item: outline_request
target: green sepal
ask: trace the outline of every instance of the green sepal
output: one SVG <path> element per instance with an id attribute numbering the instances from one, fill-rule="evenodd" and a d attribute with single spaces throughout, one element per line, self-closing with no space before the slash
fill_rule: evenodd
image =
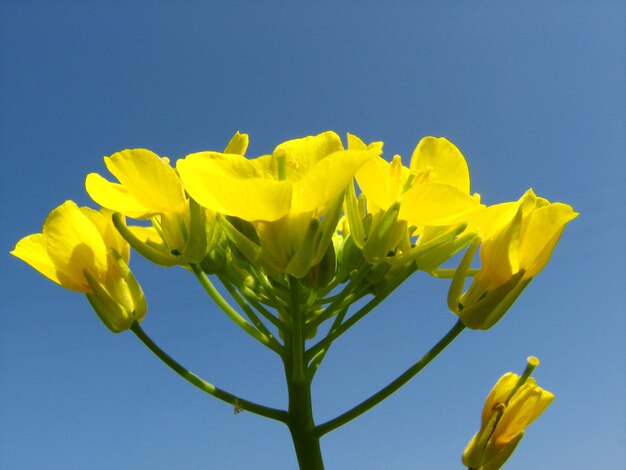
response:
<path id="1" fill-rule="evenodd" d="M 461 298 L 459 305 L 459 311 L 458 316 L 467 328 L 485 330 L 490 328 L 500 320 L 532 279 L 522 280 L 525 271 L 520 271 L 505 283 L 492 291 L 481 293 L 478 299 L 474 300 L 479 293 L 472 289 L 475 285 L 470 286 L 468 293 Z M 479 279 L 479 275 L 475 279 Z"/>
<path id="2" fill-rule="evenodd" d="M 485 455 L 488 444 L 502 415 L 502 410 L 494 410 L 489 419 L 482 428 L 472 439 L 468 447 L 463 454 L 462 461 L 465 466 L 477 470 L 485 459 Z"/>
<path id="3" fill-rule="evenodd" d="M 230 243 L 231 252 L 233 255 L 233 260 L 238 263 L 242 268 L 247 263 L 251 263 L 255 265 L 261 265 L 265 270 L 267 275 L 278 275 L 282 274 L 282 270 L 273 259 L 264 252 L 260 245 L 260 241 L 255 229 L 251 223 L 235 217 L 228 217 L 218 213 L 217 218 L 226 236 Z"/>
<path id="4" fill-rule="evenodd" d="M 129 244 L 133 248 L 140 254 L 150 261 L 158 265 L 166 267 L 170 267 L 178 264 L 178 257 L 169 254 L 141 241 L 130 231 L 126 225 L 122 214 L 115 212 L 112 216 L 112 220 L 114 225 L 120 234 Z"/>
<path id="5" fill-rule="evenodd" d="M 522 439 L 524 435 L 524 432 L 522 432 L 517 436 L 508 444 L 497 452 L 489 452 L 488 450 L 484 463 L 479 468 L 479 470 L 498 470 L 503 467 L 503 466 L 511 456 Z"/>
<path id="6" fill-rule="evenodd" d="M 134 321 L 134 315 L 111 296 L 97 280 L 85 269 L 83 273 L 92 291 L 93 292 L 85 294 L 92 307 L 98 316 L 108 329 L 114 333 L 118 333 L 129 329 Z"/>
<path id="7" fill-rule="evenodd" d="M 403 254 L 402 258 L 406 257 L 414 261 L 419 269 L 427 272 L 435 269 L 446 260 L 462 249 L 475 236 L 473 233 L 456 239 L 457 235 L 464 231 L 466 227 L 466 223 L 462 223 L 443 233 L 436 238 L 430 240 L 411 249 L 407 254 Z"/>
<path id="8" fill-rule="evenodd" d="M 346 189 L 345 194 L 346 213 L 350 229 L 350 233 L 353 238 L 353 242 L 358 248 L 362 249 L 365 244 L 365 233 L 362 220 L 363 214 L 360 209 L 354 186 L 354 182 L 351 182 Z"/>
<path id="9" fill-rule="evenodd" d="M 454 313 L 459 313 L 458 308 L 459 302 L 472 261 L 475 253 L 480 243 L 480 238 L 476 237 L 468 246 L 455 272 L 448 292 L 447 301 L 449 309 Z"/>
<path id="10" fill-rule="evenodd" d="M 182 255 L 183 259 L 187 262 L 197 264 L 206 256 L 209 248 L 209 242 L 212 238 L 215 225 L 215 221 L 210 222 L 206 220 L 206 210 L 191 198 L 189 198 L 189 210 L 190 216 L 189 231 L 187 234 L 186 240 Z"/>
<path id="11" fill-rule="evenodd" d="M 217 218 L 221 225 L 226 236 L 233 246 L 248 262 L 257 263 L 262 254 L 262 250 L 259 244 L 252 240 L 250 238 L 235 227 L 228 218 L 218 213 Z M 237 223 L 240 219 L 233 219 L 233 223 Z M 253 233 L 256 237 L 256 232 Z"/>
<path id="12" fill-rule="evenodd" d="M 320 226 L 320 221 L 316 218 L 312 218 L 309 222 L 308 226 L 299 250 L 291 258 L 285 268 L 285 272 L 298 279 L 300 279 L 304 277 L 314 263 L 315 252 L 318 246 L 321 237 Z"/>
<path id="13" fill-rule="evenodd" d="M 363 255 L 362 249 L 357 246 L 351 234 L 344 240 L 342 246 L 340 259 L 343 266 L 350 270 L 357 269 L 361 267 L 365 263 L 365 259 Z"/>
<path id="14" fill-rule="evenodd" d="M 368 235 L 367 240 L 363 249 L 363 254 L 367 262 L 374 265 L 385 261 L 390 247 L 390 239 L 393 234 L 400 208 L 400 203 L 396 202 L 389 207 L 386 211 L 380 211 L 374 215 L 371 228 Z"/>
<path id="15" fill-rule="evenodd" d="M 332 242 L 327 249 L 325 254 L 321 261 L 310 269 L 307 274 L 303 277 L 301 281 L 304 286 L 313 289 L 325 287 L 331 282 L 335 275 L 337 266 L 335 249 Z"/>
<path id="16" fill-rule="evenodd" d="M 225 253 L 221 247 L 217 247 L 209 252 L 203 259 L 200 263 L 200 265 L 204 272 L 208 274 L 214 274 L 220 272 L 225 265 L 227 257 Z"/>
<path id="17" fill-rule="evenodd" d="M 132 302 L 134 318 L 139 321 L 143 318 L 147 310 L 147 305 L 144 293 L 141 287 L 124 259 L 113 249 L 113 254 L 121 273 L 123 279 L 128 287 L 128 291 Z"/>
<path id="18" fill-rule="evenodd" d="M 368 270 L 365 276 L 365 280 L 370 284 L 377 284 L 383 281 L 385 277 L 389 272 L 391 268 L 391 264 L 387 263 L 381 263 L 374 266 Z"/>

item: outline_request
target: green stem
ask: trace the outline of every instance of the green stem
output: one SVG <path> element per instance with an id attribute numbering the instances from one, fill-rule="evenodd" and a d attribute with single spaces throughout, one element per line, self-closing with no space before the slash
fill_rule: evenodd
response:
<path id="1" fill-rule="evenodd" d="M 227 316 L 241 328 L 262 344 L 271 349 L 280 355 L 282 353 L 281 349 L 273 344 L 268 337 L 258 330 L 247 321 L 236 311 L 232 307 L 220 294 L 205 274 L 201 267 L 195 264 L 189 264 L 204 289 L 211 298 L 222 310 Z"/>
<path id="2" fill-rule="evenodd" d="M 263 299 L 254 291 L 244 285 L 240 284 L 234 272 L 230 269 L 226 271 L 226 278 L 231 285 L 236 286 L 238 290 L 251 306 L 265 318 L 281 331 L 285 331 L 285 324 L 265 308 L 262 304 Z M 264 294 L 266 290 L 265 277 L 258 277 L 251 269 L 251 274 L 253 274 L 257 280 L 263 284 L 261 290 Z M 272 302 L 272 308 L 276 308 L 276 302 L 266 294 L 266 301 L 271 300 Z"/>
<path id="3" fill-rule="evenodd" d="M 317 354 L 310 358 L 310 363 L 308 369 L 311 380 L 312 380 L 319 367 L 332 343 L 329 343 L 325 348 L 320 350 Z M 348 310 L 349 306 L 344 309 L 338 313 L 328 333 L 334 333 L 339 326 L 342 322 Z M 307 358 L 309 357 L 307 354 Z"/>
<path id="4" fill-rule="evenodd" d="M 338 311 L 342 310 L 345 305 L 348 305 L 357 300 L 350 296 L 350 295 L 357 285 L 359 285 L 361 281 L 371 268 L 371 265 L 366 264 L 356 272 L 349 282 L 344 288 L 341 293 L 335 296 L 333 301 L 325 308 L 323 313 L 311 323 L 309 327 L 311 330 L 320 326 L 325 321 L 337 314 Z"/>
<path id="5" fill-rule="evenodd" d="M 417 269 L 412 267 L 398 277 L 395 282 L 391 284 L 381 293 L 371 300 L 343 323 L 330 330 L 326 337 L 314 345 L 306 351 L 307 358 L 312 358 L 320 351 L 327 348 L 330 344 L 371 311 L 383 301 L 403 282 Z"/>
<path id="6" fill-rule="evenodd" d="M 126 225 L 124 216 L 117 212 L 112 215 L 112 220 L 114 225 L 122 237 L 139 253 L 147 259 L 158 265 L 168 267 L 175 266 L 178 262 L 178 258 L 155 248 L 137 238 Z"/>
<path id="7" fill-rule="evenodd" d="M 292 277 L 289 278 L 290 298 L 290 305 L 292 324 L 292 339 L 291 343 L 292 349 L 293 361 L 292 374 L 293 372 L 292 380 L 299 383 L 305 381 L 304 351 L 305 347 L 304 330 L 304 322 L 303 313 L 300 308 L 300 302 L 299 281 Z"/>
<path id="8" fill-rule="evenodd" d="M 145 333 L 136 321 L 130 328 L 133 332 L 153 353 L 173 370 L 183 378 L 196 387 L 214 397 L 250 412 L 288 424 L 289 424 L 289 417 L 286 411 L 268 407 L 240 398 L 230 393 L 225 391 L 202 379 L 184 367 L 166 353 Z"/>
<path id="9" fill-rule="evenodd" d="M 316 427 L 316 435 L 321 436 L 347 423 L 370 409 L 395 392 L 417 374 L 437 356 L 442 351 L 463 331 L 465 327 L 461 321 L 459 320 L 446 335 L 419 360 L 396 379 L 378 392 L 343 414 Z"/>
<path id="10" fill-rule="evenodd" d="M 313 418 L 310 385 L 310 381 L 307 379 L 299 382 L 292 379 L 294 375 L 294 363 L 290 361 L 285 361 L 285 374 L 287 382 L 289 399 L 288 418 L 287 424 L 291 434 L 299 465 L 300 470 L 324 470 L 324 465 L 320 445 L 320 436 L 315 432 L 316 430 Z"/>

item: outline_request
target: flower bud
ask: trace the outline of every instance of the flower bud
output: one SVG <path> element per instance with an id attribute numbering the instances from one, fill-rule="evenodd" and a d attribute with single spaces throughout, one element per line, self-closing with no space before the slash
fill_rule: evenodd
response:
<path id="1" fill-rule="evenodd" d="M 533 369 L 540 363 L 536 357 L 529 357 L 527 369 L 521 377 L 516 374 L 510 372 L 502 376 L 491 391 L 485 402 L 483 409 L 481 429 L 472 439 L 464 451 L 462 459 L 464 465 L 474 470 L 497 470 L 503 465 L 513 452 L 523 437 L 525 429 L 550 405 L 554 398 L 553 394 L 537 386 L 535 380 L 529 376 Z"/>

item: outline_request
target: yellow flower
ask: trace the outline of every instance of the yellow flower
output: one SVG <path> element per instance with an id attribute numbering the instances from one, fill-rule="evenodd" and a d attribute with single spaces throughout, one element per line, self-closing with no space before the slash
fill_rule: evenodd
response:
<path id="1" fill-rule="evenodd" d="M 86 207 L 79 208 L 73 201 L 67 201 L 50 213 L 44 223 L 42 233 L 30 235 L 20 240 L 11 254 L 23 260 L 48 278 L 67 289 L 85 293 L 94 308 L 106 326 L 115 333 L 129 328 L 135 320 L 140 321 L 144 316 L 146 309 L 145 300 L 139 286 L 127 266 L 129 258 L 129 246 L 120 236 L 111 222 L 110 216 Z"/>
<path id="2" fill-rule="evenodd" d="M 375 154 L 370 150 L 345 150 L 338 135 L 329 131 L 318 135 L 288 141 L 278 145 L 272 154 L 251 159 L 235 154 L 212 152 L 204 152 L 192 154 L 177 162 L 177 168 L 186 190 L 201 205 L 213 211 L 252 223 L 261 242 L 263 261 L 269 268 L 301 277 L 307 273 L 310 267 L 320 262 L 332 237 L 339 214 L 343 192 L 360 166 Z M 316 227 L 321 219 L 326 219 L 321 224 L 334 227 L 325 231 Z M 305 240 L 317 239 L 314 247 L 305 247 Z M 312 252 L 305 256 L 297 256 L 304 250 Z"/>
<path id="3" fill-rule="evenodd" d="M 138 227 L 129 227 L 130 231 L 139 239 L 153 246 L 158 246 L 159 237 L 165 245 L 160 248 L 168 254 L 182 255 L 185 261 L 200 262 L 215 240 L 213 231 L 214 221 L 211 213 L 194 213 L 191 202 L 187 198 L 182 184 L 175 170 L 171 167 L 167 158 L 162 158 L 148 150 L 140 149 L 122 151 L 104 159 L 106 167 L 118 179 L 119 183 L 111 183 L 98 174 L 92 173 L 87 176 L 85 184 L 87 191 L 94 201 L 102 206 L 129 217 L 137 219 L 151 219 L 159 233 L 154 228 Z M 226 147 L 227 151 L 243 155 L 247 149 L 248 135 L 237 132 Z M 198 216 L 192 221 L 194 215 Z"/>
<path id="4" fill-rule="evenodd" d="M 478 232 L 483 240 L 480 250 L 481 267 L 468 290 L 459 301 L 457 313 L 466 326 L 476 329 L 488 329 L 499 320 L 525 287 L 546 265 L 567 223 L 577 217 L 571 206 L 560 203 L 551 203 L 545 199 L 537 197 L 531 189 L 516 203 L 507 203 L 491 206 L 476 215 L 469 223 L 468 230 Z"/>
<path id="5" fill-rule="evenodd" d="M 135 219 L 149 219 L 158 216 L 163 237 L 169 252 L 182 252 L 185 241 L 181 228 L 184 224 L 188 210 L 183 187 L 176 173 L 167 160 L 146 149 L 134 149 L 118 152 L 109 157 L 104 157 L 105 166 L 117 179 L 120 183 L 111 183 L 97 173 L 90 173 L 85 180 L 86 189 L 92 199 L 101 206 Z"/>
<path id="6" fill-rule="evenodd" d="M 402 165 L 400 156 L 396 155 L 390 163 L 379 157 L 371 159 L 357 172 L 357 183 L 367 198 L 369 211 L 387 210 L 394 202 L 401 202 L 398 218 L 415 226 L 443 226 L 452 224 L 464 214 L 479 207 L 480 201 L 478 195 L 470 196 L 470 183 L 468 166 L 463 156 L 456 146 L 445 138 L 425 137 L 418 144 L 411 158 L 410 169 Z"/>
<path id="7" fill-rule="evenodd" d="M 429 270 L 433 269 L 455 253 L 466 243 L 466 239 L 454 239 L 459 232 L 454 230 L 470 213 L 482 208 L 479 196 L 470 194 L 468 166 L 461 152 L 445 138 L 425 137 L 418 144 L 412 156 L 410 167 L 403 166 L 400 155 L 395 155 L 390 163 L 380 157 L 373 157 L 358 170 L 356 177 L 358 184 L 367 201 L 368 216 L 372 220 L 367 222 L 368 234 L 363 231 L 364 224 L 359 221 L 364 215 L 354 215 L 357 210 L 356 201 L 348 195 L 347 208 L 350 229 L 355 245 L 363 249 L 363 254 L 368 263 L 378 264 L 384 261 L 400 267 L 415 260 L 420 269 Z M 364 143 L 355 138 L 348 142 L 356 147 L 365 147 Z M 437 246 L 436 250 L 421 249 L 433 241 Z"/>
<path id="8" fill-rule="evenodd" d="M 486 400 L 483 408 L 481 420 L 481 429 L 472 439 L 463 453 L 463 464 L 475 470 L 498 470 L 510 456 L 523 436 L 525 429 L 537 418 L 541 415 L 554 399 L 554 395 L 538 386 L 533 378 L 528 376 L 534 367 L 540 363 L 536 357 L 528 357 L 530 371 L 522 377 L 510 372 L 501 377 L 491 391 Z"/>

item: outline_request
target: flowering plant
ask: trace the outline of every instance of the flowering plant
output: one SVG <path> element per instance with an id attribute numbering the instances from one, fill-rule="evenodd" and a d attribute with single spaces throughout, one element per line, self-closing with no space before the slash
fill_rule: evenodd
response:
<path id="1" fill-rule="evenodd" d="M 117 183 L 91 172 L 86 179 L 86 190 L 101 210 L 79 207 L 69 200 L 52 211 L 44 223 L 42 232 L 20 239 L 12 253 L 64 288 L 85 293 L 95 312 L 112 332 L 131 330 L 142 342 L 179 375 L 203 391 L 235 407 L 284 423 L 290 430 L 300 468 L 323 469 L 320 438 L 377 405 L 416 375 L 465 329 L 488 329 L 499 321 L 527 285 L 545 266 L 564 228 L 577 214 L 567 204 L 551 203 L 529 190 L 519 201 L 487 206 L 470 189 L 469 167 L 460 151 L 446 138 L 425 137 L 418 143 L 407 168 L 397 154 L 390 162 L 382 158 L 382 142 L 366 143 L 349 133 L 345 147 L 337 133 L 329 132 L 280 143 L 271 154 L 247 159 L 248 135 L 236 133 L 222 152 L 210 151 L 191 154 L 171 165 L 169 160 L 145 149 L 124 150 L 103 159 Z M 156 344 L 140 326 L 147 309 L 143 291 L 129 268 L 130 247 L 155 264 L 168 267 L 179 266 L 192 272 L 211 299 L 238 327 L 276 354 L 284 367 L 289 402 L 284 410 L 271 408 L 217 387 L 183 367 Z M 400 376 L 359 404 L 324 423 L 314 423 L 310 386 L 331 344 L 383 302 L 401 284 L 419 269 L 437 278 L 451 279 L 447 306 L 459 318 L 450 331 Z M 473 468 L 498 469 L 511 454 L 526 427 L 552 401 L 552 395 L 536 387 L 526 373 L 523 380 L 507 374 L 496 386 L 484 408 L 482 428 L 464 452 L 463 463 Z M 465 250 L 456 269 L 441 267 Z M 213 284 L 218 280 L 233 298 L 230 303 Z M 127 225 L 127 219 L 150 220 L 150 226 Z M 477 249 L 481 267 L 471 267 Z M 467 278 L 472 279 L 468 289 L 464 292 Z M 521 425 L 516 416 L 527 416 Z"/>

